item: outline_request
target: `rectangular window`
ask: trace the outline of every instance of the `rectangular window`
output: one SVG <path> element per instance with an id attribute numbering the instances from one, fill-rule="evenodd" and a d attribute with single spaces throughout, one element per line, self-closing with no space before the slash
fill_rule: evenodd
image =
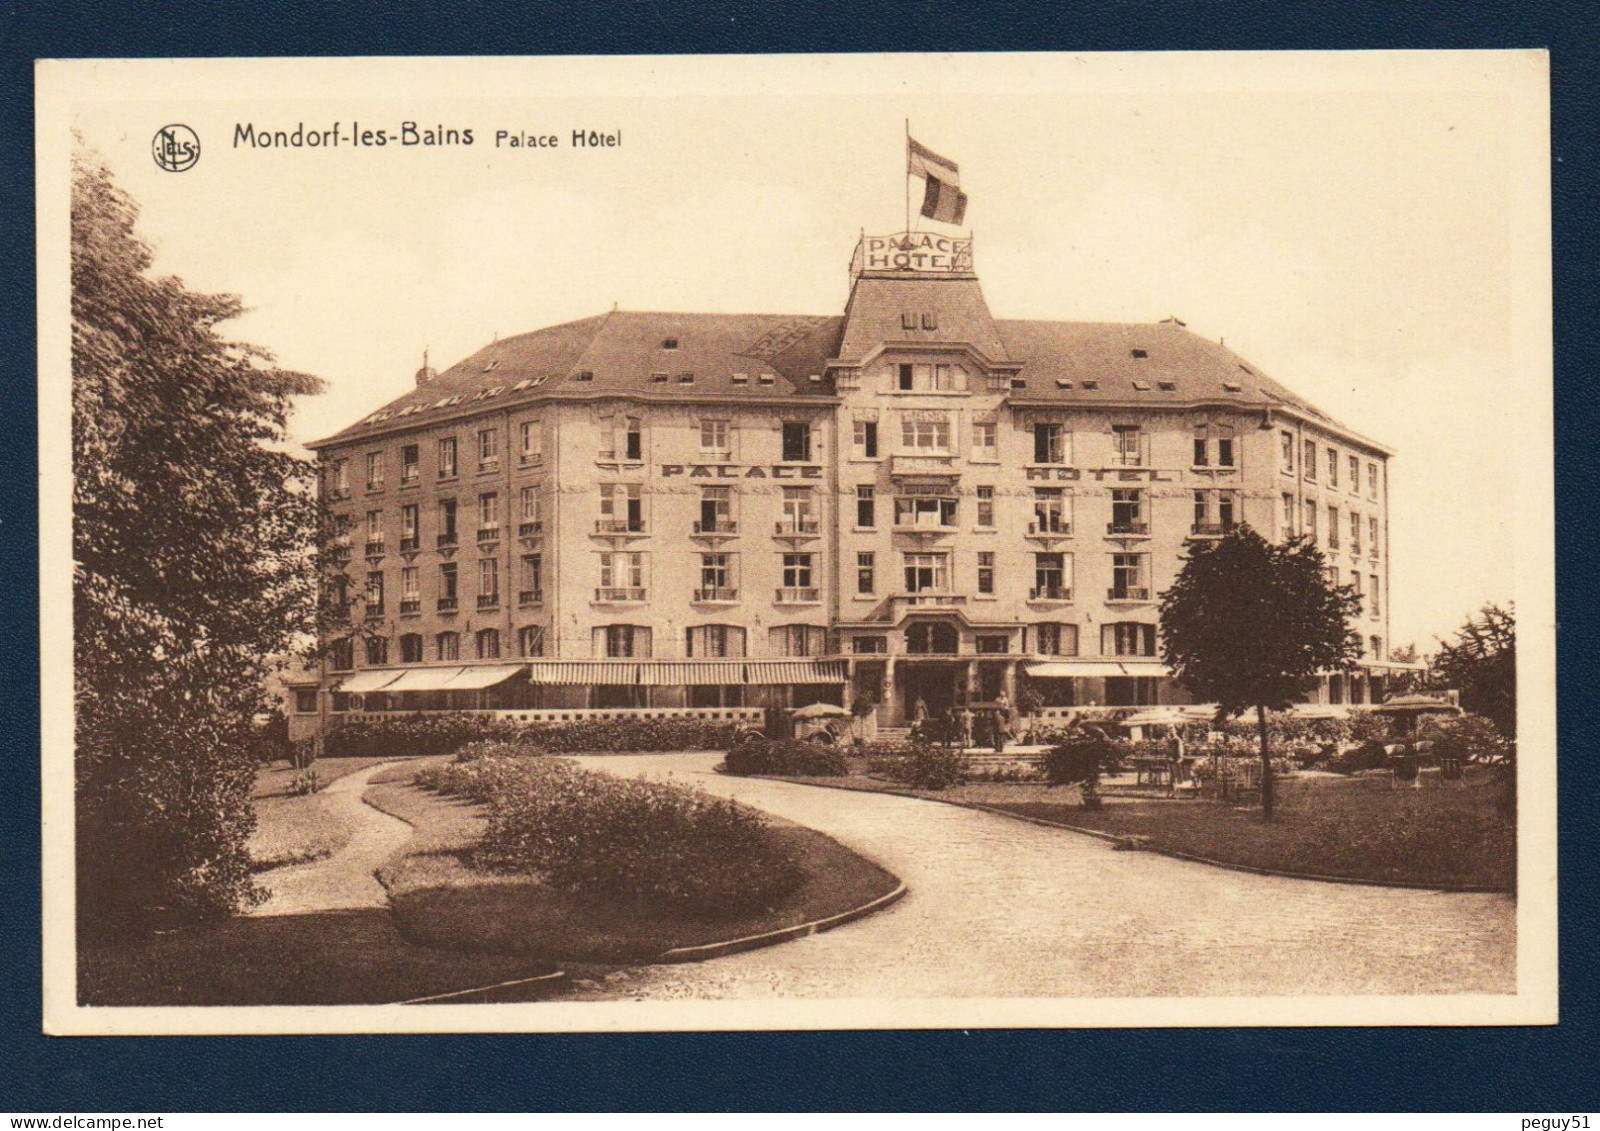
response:
<path id="1" fill-rule="evenodd" d="M 492 469 L 499 466 L 499 437 L 496 429 L 485 429 L 478 432 L 479 465 L 481 471 Z"/>
<path id="2" fill-rule="evenodd" d="M 630 416 L 624 419 L 624 426 L 623 447 L 624 459 L 637 462 L 643 459 L 643 445 L 642 422 L 639 418 Z"/>
<path id="3" fill-rule="evenodd" d="M 1304 504 L 1305 520 L 1303 533 L 1314 542 L 1318 539 L 1318 514 L 1316 501 L 1307 499 Z"/>
<path id="4" fill-rule="evenodd" d="M 369 544 L 377 544 L 380 548 L 383 541 L 382 510 L 368 510 L 366 514 L 366 539 Z"/>
<path id="5" fill-rule="evenodd" d="M 542 461 L 542 422 L 536 419 L 521 422 L 519 426 L 520 447 L 519 452 L 520 463 L 524 465 L 533 464 Z"/>
<path id="6" fill-rule="evenodd" d="M 1368 478 L 1368 498 L 1375 500 L 1378 498 L 1379 488 L 1379 481 L 1378 468 L 1377 464 L 1373 462 L 1367 463 Z"/>
<path id="7" fill-rule="evenodd" d="M 1377 516 L 1370 516 L 1368 520 L 1369 540 L 1369 554 L 1375 558 L 1379 555 L 1379 522 Z"/>
<path id="8" fill-rule="evenodd" d="M 851 639 L 851 650 L 853 654 L 866 655 L 887 654 L 887 636 L 875 635 L 877 636 L 856 636 Z"/>
<path id="9" fill-rule="evenodd" d="M 1294 536 L 1295 500 L 1293 493 L 1284 492 L 1281 496 L 1281 503 L 1279 516 L 1280 528 L 1280 537 L 1286 539 Z"/>
<path id="10" fill-rule="evenodd" d="M 495 558 L 484 558 L 479 561 L 478 607 L 491 607 L 499 604 L 499 560 Z"/>
<path id="11" fill-rule="evenodd" d="M 1375 618 L 1381 616 L 1379 575 L 1369 575 L 1370 585 L 1370 599 L 1371 615 Z"/>
<path id="12" fill-rule="evenodd" d="M 353 669 L 355 665 L 354 643 L 352 639 L 345 639 L 334 642 L 332 647 L 330 661 L 333 671 L 348 671 Z"/>
<path id="13" fill-rule="evenodd" d="M 1330 548 L 1338 549 L 1340 545 L 1340 515 L 1338 507 L 1330 504 L 1327 509 L 1328 529 L 1328 544 Z"/>
<path id="14" fill-rule="evenodd" d="M 1197 489 L 1192 492 L 1193 510 L 1193 528 L 1195 533 L 1202 533 L 1207 532 L 1209 514 L 1208 491 L 1201 489 Z"/>
<path id="15" fill-rule="evenodd" d="M 458 473 L 457 466 L 457 442 L 455 437 L 449 437 L 438 440 L 438 478 L 447 479 L 456 477 Z"/>
<path id="16" fill-rule="evenodd" d="M 1071 555 L 1062 553 L 1035 553 L 1035 582 L 1030 597 L 1035 600 L 1072 600 Z"/>
<path id="17" fill-rule="evenodd" d="M 1209 434 L 1207 426 L 1199 425 L 1193 429 L 1193 466 L 1200 467 L 1209 466 Z"/>
<path id="18" fill-rule="evenodd" d="M 995 552 L 980 551 L 977 556 L 977 589 L 980 594 L 992 595 L 995 591 Z"/>
<path id="19" fill-rule="evenodd" d="M 902 391 L 912 391 L 914 387 L 914 366 L 909 363 L 899 363 L 897 371 L 898 375 L 897 388 Z"/>
<path id="20" fill-rule="evenodd" d="M 294 692 L 295 712 L 299 714 L 316 714 L 318 706 L 318 692 L 316 688 L 296 688 Z"/>
<path id="21" fill-rule="evenodd" d="M 1360 493 L 1360 461 L 1358 456 L 1351 454 L 1348 458 L 1348 490 L 1352 493 Z"/>
<path id="22" fill-rule="evenodd" d="M 705 418 L 700 421 L 700 451 L 703 456 L 719 459 L 727 459 L 731 455 L 730 422 L 726 419 Z"/>
<path id="23" fill-rule="evenodd" d="M 1295 470 L 1294 463 L 1295 448 L 1293 432 L 1283 430 L 1280 434 L 1280 471 L 1285 474 L 1293 474 Z"/>
<path id="24" fill-rule="evenodd" d="M 902 449 L 910 453 L 948 454 L 950 450 L 950 424 L 948 418 L 942 415 L 915 416 L 907 415 L 902 417 Z"/>
<path id="25" fill-rule="evenodd" d="M 1302 469 L 1304 477 L 1309 480 L 1317 480 L 1317 446 L 1314 440 L 1306 439 L 1303 445 L 1303 465 Z"/>
<path id="26" fill-rule="evenodd" d="M 800 487 L 783 487 L 782 492 L 782 520 L 779 525 L 780 533 L 815 533 L 818 529 L 818 524 L 812 513 L 812 492 L 810 488 Z"/>
<path id="27" fill-rule="evenodd" d="M 1112 425 L 1113 461 L 1117 466 L 1143 466 L 1146 461 L 1146 439 L 1140 427 L 1136 425 Z"/>
<path id="28" fill-rule="evenodd" d="M 971 459 L 982 461 L 996 461 L 998 457 L 997 443 L 998 425 L 994 420 L 976 420 L 972 425 Z"/>
<path id="29" fill-rule="evenodd" d="M 875 554 L 871 552 L 858 552 L 856 556 L 856 570 L 857 594 L 868 595 L 873 594 L 876 588 L 875 579 Z"/>
<path id="30" fill-rule="evenodd" d="M 518 652 L 521 657 L 528 658 L 542 657 L 544 653 L 544 627 L 535 625 L 520 627 L 518 633 Z"/>
<path id="31" fill-rule="evenodd" d="M 1033 492 L 1035 519 L 1031 533 L 1070 534 L 1072 529 L 1070 503 L 1062 488 L 1035 487 Z"/>
<path id="32" fill-rule="evenodd" d="M 542 554 L 528 554 L 522 556 L 522 574 L 519 601 L 525 604 L 542 602 Z"/>
<path id="33" fill-rule="evenodd" d="M 437 541 L 440 546 L 454 545 L 457 541 L 457 527 L 456 520 L 457 504 L 455 499 L 441 499 L 438 504 L 438 526 Z"/>
<path id="34" fill-rule="evenodd" d="M 424 659 L 423 652 L 423 637 L 419 634 L 405 634 L 400 637 L 400 644 L 401 662 L 407 664 L 421 663 Z"/>
<path id="35" fill-rule="evenodd" d="M 366 485 L 369 490 L 380 489 L 384 483 L 384 458 L 382 452 L 378 453 L 369 453 L 366 458 L 367 471 L 366 478 Z"/>
<path id="36" fill-rule="evenodd" d="M 995 526 L 994 513 L 994 488 L 990 486 L 978 486 L 975 491 L 976 507 L 976 522 L 979 527 L 991 527 Z"/>
<path id="37" fill-rule="evenodd" d="M 1236 492 L 1229 490 L 1218 491 L 1217 498 L 1217 520 L 1222 532 L 1227 533 L 1234 528 L 1236 521 Z"/>
<path id="38" fill-rule="evenodd" d="M 696 533 L 733 533 L 735 529 L 732 517 L 732 487 L 701 487 L 700 517 L 696 527 Z"/>
<path id="39" fill-rule="evenodd" d="M 812 458 L 811 439 L 811 427 L 809 423 L 801 422 L 782 422 L 782 462 L 810 462 Z"/>
<path id="40" fill-rule="evenodd" d="M 347 460 L 343 459 L 333 460 L 331 465 L 332 471 L 331 478 L 333 490 L 342 496 L 349 489 L 348 468 Z"/>
<path id="41" fill-rule="evenodd" d="M 812 555 L 808 553 L 784 553 L 782 557 L 782 565 L 783 587 L 787 589 L 803 589 L 812 587 Z"/>
<path id="42" fill-rule="evenodd" d="M 1109 656 L 1134 656 L 1147 657 L 1156 655 L 1156 626 L 1149 624 L 1121 622 L 1103 625 L 1102 653 Z"/>
<path id="43" fill-rule="evenodd" d="M 380 571 L 369 571 L 367 575 L 365 594 L 366 600 L 366 612 L 368 616 L 379 616 L 383 614 L 385 601 L 384 586 L 384 573 Z"/>
<path id="44" fill-rule="evenodd" d="M 1329 446 L 1326 450 L 1329 486 L 1338 487 L 1339 467 L 1338 450 Z"/>
<path id="45" fill-rule="evenodd" d="M 1147 555 L 1134 553 L 1113 553 L 1113 584 L 1108 596 L 1112 600 L 1147 600 L 1151 597 L 1146 579 L 1147 575 L 1145 559 Z"/>
<path id="46" fill-rule="evenodd" d="M 858 485 L 856 489 L 856 527 L 871 528 L 876 526 L 875 513 L 875 487 L 868 485 Z"/>
<path id="47" fill-rule="evenodd" d="M 1216 434 L 1217 455 L 1216 466 L 1224 468 L 1232 468 L 1236 466 L 1234 440 L 1234 429 L 1230 426 L 1222 425 L 1215 428 Z"/>
<path id="48" fill-rule="evenodd" d="M 440 578 L 439 595 L 441 608 L 453 608 L 458 598 L 458 565 L 454 561 L 440 564 Z"/>
<path id="49" fill-rule="evenodd" d="M 400 480 L 402 485 L 415 484 L 419 480 L 420 468 L 419 445 L 412 444 L 403 446 L 401 452 L 401 471 Z"/>
<path id="50" fill-rule="evenodd" d="M 634 626 L 628 625 L 610 625 L 605 627 L 604 634 L 606 656 L 610 658 L 630 658 L 636 655 L 637 642 Z"/>
<path id="51" fill-rule="evenodd" d="M 854 452 L 857 458 L 874 459 L 878 457 L 878 430 L 876 420 L 856 419 L 853 423 L 853 442 Z"/>
<path id="52" fill-rule="evenodd" d="M 1143 507 L 1143 490 L 1136 488 L 1113 488 L 1112 493 L 1112 519 L 1107 531 L 1112 534 L 1136 535 L 1148 533 L 1149 528 L 1144 516 Z"/>
<path id="53" fill-rule="evenodd" d="M 401 506 L 401 538 L 400 549 L 403 551 L 419 549 L 420 545 L 419 526 L 420 522 L 420 507 L 416 503 Z"/>
<path id="54" fill-rule="evenodd" d="M 1056 423 L 1036 422 L 1033 427 L 1034 437 L 1034 449 L 1033 462 L 1040 464 L 1060 464 L 1066 462 L 1065 428 L 1062 424 Z"/>
<path id="55" fill-rule="evenodd" d="M 720 553 L 705 553 L 701 555 L 700 586 L 703 595 L 709 592 L 712 596 L 704 599 L 730 599 L 735 584 L 733 580 L 731 554 Z"/>
<path id="56" fill-rule="evenodd" d="M 1078 630 L 1076 624 L 1050 623 L 1038 623 L 1034 627 L 1035 654 L 1062 656 L 1074 656 L 1078 654 Z"/>
<path id="57" fill-rule="evenodd" d="M 488 529 L 498 527 L 499 523 L 498 498 L 498 492 L 485 492 L 479 494 L 479 522 L 480 528 Z"/>
<path id="58" fill-rule="evenodd" d="M 640 484 L 601 483 L 600 488 L 600 517 L 598 528 L 601 532 L 625 532 L 636 533 L 644 531 L 642 491 Z"/>
<path id="59" fill-rule="evenodd" d="M 538 522 L 540 518 L 540 504 L 539 487 L 535 485 L 528 485 L 521 488 L 519 494 L 519 522 L 523 523 Z"/>
<path id="60" fill-rule="evenodd" d="M 476 634 L 477 658 L 482 659 L 498 659 L 501 654 L 500 634 L 498 630 L 490 628 L 481 630 Z"/>
<path id="61" fill-rule="evenodd" d="M 1362 530 L 1361 516 L 1352 510 L 1349 515 L 1349 529 L 1351 552 L 1356 555 L 1360 555 L 1362 546 L 1361 542 Z"/>
<path id="62" fill-rule="evenodd" d="M 905 589 L 907 593 L 934 592 L 943 593 L 949 591 L 948 555 L 940 553 L 905 553 L 903 557 L 904 565 Z"/>
<path id="63" fill-rule="evenodd" d="M 825 630 L 814 626 L 796 624 L 776 626 L 769 630 L 769 647 L 772 653 L 784 657 L 805 657 L 821 654 L 825 640 Z"/>
<path id="64" fill-rule="evenodd" d="M 949 527 L 957 524 L 957 499 L 952 497 L 914 495 L 895 497 L 895 526 L 901 528 L 926 528 Z"/>
<path id="65" fill-rule="evenodd" d="M 458 634 L 454 632 L 444 632 L 439 634 L 436 639 L 436 647 L 438 659 L 442 661 L 460 659 L 460 639 Z"/>
<path id="66" fill-rule="evenodd" d="M 419 567 L 409 566 L 401 568 L 401 612 L 420 612 L 421 595 L 420 588 Z"/>

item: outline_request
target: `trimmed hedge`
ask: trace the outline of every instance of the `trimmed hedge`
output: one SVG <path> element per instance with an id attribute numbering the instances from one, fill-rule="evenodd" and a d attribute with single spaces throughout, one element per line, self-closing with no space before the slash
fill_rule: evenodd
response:
<path id="1" fill-rule="evenodd" d="M 466 713 L 414 714 L 375 720 L 348 720 L 329 733 L 326 742 L 326 757 L 400 757 L 451 754 L 472 742 L 495 741 L 535 746 L 553 753 L 659 752 L 727 748 L 739 727 L 732 722 L 681 718 L 598 719 L 559 723 L 523 723 Z"/>
<path id="2" fill-rule="evenodd" d="M 724 772 L 736 775 L 777 775 L 830 777 L 846 775 L 850 770 L 846 756 L 838 748 L 797 740 L 752 739 L 729 750 L 722 764 Z"/>
<path id="3" fill-rule="evenodd" d="M 417 784 L 490 805 L 486 834 L 471 855 L 474 866 L 501 872 L 536 872 L 552 887 L 578 897 L 622 899 L 665 911 L 703 918 L 727 918 L 772 906 L 798 888 L 805 876 L 798 857 L 760 814 L 694 789 L 669 783 L 617 778 L 554 759 L 491 755 L 447 764 L 417 773 Z"/>

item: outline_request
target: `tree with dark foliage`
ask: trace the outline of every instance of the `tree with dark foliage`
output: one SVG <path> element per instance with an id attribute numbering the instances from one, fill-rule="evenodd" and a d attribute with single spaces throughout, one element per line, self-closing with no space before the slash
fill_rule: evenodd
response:
<path id="1" fill-rule="evenodd" d="M 1162 596 L 1160 615 L 1163 659 L 1181 683 L 1201 702 L 1217 702 L 1220 717 L 1235 716 L 1254 706 L 1257 716 L 1262 767 L 1261 798 L 1264 819 L 1272 819 L 1273 786 L 1266 712 L 1287 708 L 1311 689 L 1318 674 L 1348 668 L 1360 654 L 1360 637 L 1349 625 L 1361 603 L 1350 587 L 1332 584 L 1326 577 L 1324 558 L 1313 542 L 1299 537 L 1280 544 L 1270 543 L 1246 525 L 1215 541 L 1197 543 L 1186 556 L 1177 580 Z"/>
<path id="2" fill-rule="evenodd" d="M 138 209 L 97 160 L 81 152 L 74 160 L 71 209 L 76 827 L 80 925 L 104 930 L 153 913 L 225 914 L 257 900 L 245 844 L 254 822 L 248 798 L 257 764 L 252 719 L 264 706 L 263 679 L 274 655 L 286 652 L 313 617 L 317 507 L 311 463 L 283 449 L 291 397 L 320 391 L 317 379 L 277 368 L 262 349 L 227 340 L 216 327 L 244 311 L 238 297 L 192 293 L 179 279 L 150 277 L 151 251 L 135 232 Z"/>
<path id="3" fill-rule="evenodd" d="M 1466 711 L 1489 718 L 1506 738 L 1516 739 L 1516 640 L 1514 603 L 1503 608 L 1491 603 L 1482 607 L 1476 616 L 1470 617 L 1450 642 L 1441 642 L 1440 650 L 1430 659 L 1429 686 L 1436 690 L 1459 690 L 1460 704 Z"/>

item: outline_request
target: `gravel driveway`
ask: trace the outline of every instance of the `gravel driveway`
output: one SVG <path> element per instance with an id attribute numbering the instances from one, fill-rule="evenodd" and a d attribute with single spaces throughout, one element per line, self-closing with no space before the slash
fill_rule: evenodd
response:
<path id="1" fill-rule="evenodd" d="M 1246 874 L 1142 852 L 1114 851 L 1102 840 L 935 802 L 717 775 L 718 753 L 580 758 L 587 767 L 624 775 L 668 776 L 827 833 L 902 877 L 910 895 L 883 913 L 822 935 L 706 963 L 629 970 L 589 996 L 613 999 L 796 997 L 944 997 L 1510 993 L 1515 991 L 1515 900 L 1503 895 L 1453 894 L 1312 882 Z"/>

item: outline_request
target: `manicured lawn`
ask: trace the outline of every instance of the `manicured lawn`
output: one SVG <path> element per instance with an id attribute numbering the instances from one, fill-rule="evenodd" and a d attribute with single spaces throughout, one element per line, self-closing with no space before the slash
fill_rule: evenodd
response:
<path id="1" fill-rule="evenodd" d="M 536 976 L 553 969 L 535 958 L 511 955 L 464 954 L 415 946 L 397 932 L 389 914 L 379 908 L 290 916 L 234 919 L 221 923 L 79 947 L 79 998 L 84 1005 L 261 1005 L 384 1004 Z M 555 986 L 527 986 L 528 1000 L 555 992 Z"/>
<path id="2" fill-rule="evenodd" d="M 895 876 L 817 832 L 773 820 L 773 834 L 797 848 L 807 877 L 796 892 L 768 911 L 712 922 L 663 914 L 659 909 L 581 899 L 548 888 L 536 877 L 474 871 L 462 857 L 482 833 L 482 808 L 392 780 L 410 777 L 410 766 L 404 774 L 381 774 L 364 796 L 368 802 L 415 825 L 418 833 L 406 852 L 380 871 L 398 929 L 409 939 L 423 945 L 473 953 L 515 954 L 551 962 L 610 963 L 649 960 L 667 950 L 772 931 L 845 912 L 892 891 L 899 885 Z"/>
<path id="3" fill-rule="evenodd" d="M 1087 810 L 1077 803 L 1074 790 L 1038 783 L 973 783 L 939 791 L 912 790 L 858 773 L 843 778 L 787 779 L 815 785 L 899 792 L 959 804 L 973 804 L 1106 833 L 1147 837 L 1150 847 L 1189 854 L 1234 865 L 1359 880 L 1481 887 L 1511 891 L 1515 881 L 1515 821 L 1497 809 L 1498 785 L 1489 771 L 1473 770 L 1463 784 L 1419 789 L 1392 789 L 1387 776 L 1298 778 L 1280 781 L 1274 821 L 1263 822 L 1259 809 L 1238 808 L 1200 800 L 1109 800 L 1100 810 Z"/>
<path id="4" fill-rule="evenodd" d="M 302 771 L 296 770 L 286 762 L 275 762 L 261 768 L 258 772 L 252 796 L 257 799 L 284 796 L 294 796 L 290 788 L 294 780 Z M 395 759 L 383 757 L 351 757 L 347 758 L 326 758 L 315 761 L 313 765 L 322 786 L 326 786 L 339 778 L 367 767 Z"/>
<path id="5" fill-rule="evenodd" d="M 324 858 L 345 847 L 353 832 L 352 823 L 336 804 L 321 793 L 297 797 L 269 797 L 254 801 L 258 825 L 250 838 L 249 850 L 258 872 Z"/>

